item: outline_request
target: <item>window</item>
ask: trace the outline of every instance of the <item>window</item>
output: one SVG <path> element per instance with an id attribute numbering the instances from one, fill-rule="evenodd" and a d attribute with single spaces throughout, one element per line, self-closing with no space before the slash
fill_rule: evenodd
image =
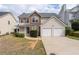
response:
<path id="1" fill-rule="evenodd" d="M 33 22 L 35 22 L 35 18 L 33 16 L 32 21 Z"/>
<path id="2" fill-rule="evenodd" d="M 38 20 L 35 21 L 38 22 Z"/>
<path id="3" fill-rule="evenodd" d="M 8 21 L 8 26 L 10 23 L 10 21 Z"/>
<path id="4" fill-rule="evenodd" d="M 29 23 L 29 20 L 27 18 L 27 23 Z"/>
<path id="5" fill-rule="evenodd" d="M 32 22 L 38 22 L 38 21 L 37 17 L 33 17 L 32 20 Z"/>
<path id="6" fill-rule="evenodd" d="M 23 22 L 26 23 L 26 18 L 23 18 Z"/>
<path id="7" fill-rule="evenodd" d="M 23 23 L 23 20 L 21 20 L 21 23 Z"/>
<path id="8" fill-rule="evenodd" d="M 29 23 L 29 19 L 27 19 L 26 22 Z"/>
<path id="9" fill-rule="evenodd" d="M 29 23 L 29 19 L 27 18 L 25 18 L 24 21 L 25 23 Z"/>
<path id="10" fill-rule="evenodd" d="M 37 15 L 33 15 L 31 19 L 31 22 L 34 23 L 38 23 L 39 21 L 39 17 Z"/>

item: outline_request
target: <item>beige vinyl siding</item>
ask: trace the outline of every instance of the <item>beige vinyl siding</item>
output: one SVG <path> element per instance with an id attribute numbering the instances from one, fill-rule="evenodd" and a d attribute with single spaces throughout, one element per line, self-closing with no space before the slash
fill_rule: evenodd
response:
<path id="1" fill-rule="evenodd" d="M 48 21 L 49 18 L 43 17 L 41 19 L 41 24 L 43 24 Z"/>
<path id="2" fill-rule="evenodd" d="M 61 20 L 55 17 L 51 17 L 45 24 L 41 25 L 41 36 L 44 37 L 48 37 L 46 36 L 51 37 L 61 37 L 65 36 L 65 24 L 60 21 Z"/>
<path id="3" fill-rule="evenodd" d="M 10 33 L 14 31 L 16 23 L 15 19 L 11 14 L 7 14 L 5 15 L 0 17 L 0 30 L 1 34 L 0 35 L 3 35 L 7 33 L 7 32 Z M 8 21 L 10 21 L 10 24 L 8 24 Z"/>
<path id="4" fill-rule="evenodd" d="M 53 17 L 50 19 L 43 25 L 40 27 L 47 28 L 53 28 L 51 27 L 58 28 L 64 28 L 64 26 L 61 22 L 57 21 L 60 19 L 56 20 L 57 19 Z"/>

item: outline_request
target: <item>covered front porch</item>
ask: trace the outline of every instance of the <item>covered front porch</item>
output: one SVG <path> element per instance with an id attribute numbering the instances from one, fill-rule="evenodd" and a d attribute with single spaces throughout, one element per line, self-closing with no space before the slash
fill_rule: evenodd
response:
<path id="1" fill-rule="evenodd" d="M 25 26 L 27 27 L 20 26 L 19 29 L 19 33 L 24 33 L 26 37 L 27 35 L 28 37 L 31 36 L 31 31 L 35 31 L 33 30 L 37 31 L 36 35 L 37 33 L 37 37 L 40 36 L 40 27 L 39 27 L 35 29 L 34 27 L 30 26 Z"/>

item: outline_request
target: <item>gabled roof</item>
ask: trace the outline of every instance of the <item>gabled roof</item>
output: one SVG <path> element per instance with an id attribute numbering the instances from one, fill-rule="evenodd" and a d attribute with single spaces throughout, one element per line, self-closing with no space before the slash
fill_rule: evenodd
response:
<path id="1" fill-rule="evenodd" d="M 57 14 L 55 13 L 40 13 L 38 14 L 42 17 L 46 17 L 57 16 Z"/>
<path id="2" fill-rule="evenodd" d="M 75 12 L 79 11 L 79 4 L 71 9 L 70 8 L 70 12 Z"/>
<path id="3" fill-rule="evenodd" d="M 11 12 L 0 12 L 0 16 L 6 15 L 7 14 Z"/>
<path id="4" fill-rule="evenodd" d="M 42 24 L 40 25 L 43 25 L 50 21 L 50 19 L 51 21 L 53 17 L 54 18 L 59 21 L 59 22 L 65 26 L 67 26 L 60 18 L 53 16 L 49 18 L 49 20 Z"/>
<path id="5" fill-rule="evenodd" d="M 54 16 L 54 17 L 57 17 L 59 20 L 65 24 L 62 19 L 60 19 L 59 15 L 56 14 L 56 13 L 38 13 L 42 17 L 50 18 Z M 34 12 L 33 13 L 24 13 L 20 15 L 19 17 L 28 17 L 33 14 Z M 36 13 L 37 13 L 37 12 Z"/>
<path id="6" fill-rule="evenodd" d="M 59 16 L 55 13 L 37 13 L 42 17 L 48 17 L 48 18 L 52 16 L 57 16 L 57 17 Z M 23 13 L 18 17 L 29 17 L 31 14 L 32 13 Z"/>
<path id="7" fill-rule="evenodd" d="M 30 13 L 23 13 L 19 16 L 17 17 L 29 17 L 30 15 Z"/>
<path id="8" fill-rule="evenodd" d="M 30 16 L 34 14 L 36 14 L 41 17 L 35 10 L 34 12 L 30 14 Z"/>
<path id="9" fill-rule="evenodd" d="M 10 14 L 14 19 L 16 22 L 16 19 L 12 13 L 10 12 L 0 12 L 0 17 L 4 16 L 5 15 Z"/>

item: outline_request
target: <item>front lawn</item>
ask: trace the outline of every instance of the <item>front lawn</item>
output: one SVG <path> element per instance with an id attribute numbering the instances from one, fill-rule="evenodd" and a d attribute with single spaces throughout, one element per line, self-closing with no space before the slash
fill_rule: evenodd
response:
<path id="1" fill-rule="evenodd" d="M 79 33 L 79 31 L 74 31 L 75 33 Z"/>
<path id="2" fill-rule="evenodd" d="M 3 55 L 45 55 L 46 54 L 43 44 L 41 40 L 31 40 L 23 38 L 14 37 L 13 35 L 7 35 L 5 36 L 1 36 L 0 39 L 0 54 Z"/>
<path id="3" fill-rule="evenodd" d="M 67 37 L 72 39 L 79 40 L 79 37 L 71 36 L 67 36 Z"/>

